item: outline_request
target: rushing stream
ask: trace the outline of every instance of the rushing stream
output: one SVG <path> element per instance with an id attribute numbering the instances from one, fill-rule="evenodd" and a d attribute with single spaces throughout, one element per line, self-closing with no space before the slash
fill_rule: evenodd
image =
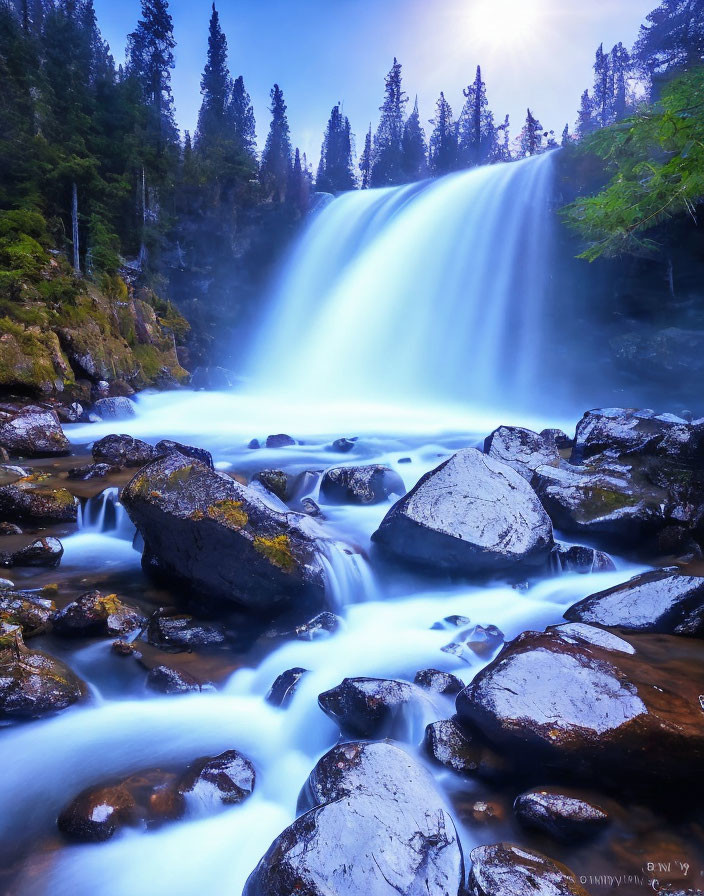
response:
<path id="1" fill-rule="evenodd" d="M 309 642 L 290 638 L 258 653 L 244 652 L 213 692 L 156 698 L 145 691 L 143 671 L 115 672 L 116 666 L 133 661 L 112 657 L 108 640 L 66 649 L 65 657 L 92 688 L 91 702 L 57 716 L 5 731 L 0 739 L 0 778 L 0 841 L 27 857 L 12 891 L 25 896 L 122 896 L 126 894 L 235 896 L 270 843 L 295 817 L 298 792 L 315 762 L 339 738 L 338 728 L 318 708 L 316 695 L 350 675 L 411 679 L 422 668 L 446 669 L 467 682 L 492 656 L 461 658 L 441 649 L 453 638 L 448 626 L 432 626 L 454 613 L 500 629 L 507 640 L 528 629 L 559 623 L 566 608 L 586 595 L 629 578 L 635 568 L 620 562 L 615 573 L 556 575 L 520 586 L 431 580 L 387 568 L 371 550 L 370 537 L 393 501 L 367 507 L 323 506 L 325 530 L 343 547 L 331 549 L 326 565 L 328 589 L 343 623 L 336 633 Z M 76 451 L 109 432 L 124 431 L 151 442 L 172 437 L 211 450 L 218 469 L 247 477 L 264 468 L 319 471 L 339 463 L 386 463 L 399 472 L 407 488 L 459 448 L 478 443 L 497 423 L 571 426 L 562 420 L 530 418 L 530 400 L 543 387 L 541 358 L 551 336 L 541 326 L 549 248 L 546 208 L 551 163 L 548 155 L 538 161 L 468 172 L 423 185 L 350 194 L 333 201 L 313 222 L 292 257 L 255 351 L 248 388 L 232 394 L 177 392 L 139 397 L 137 417 L 123 422 L 66 426 Z M 205 819 L 191 803 L 187 819 L 152 831 L 130 830 L 101 845 L 67 846 L 55 833 L 56 812 L 86 786 L 132 770 L 181 764 L 231 748 L 241 750 L 256 766 L 255 794 L 242 804 Z M 148 591 L 132 529 L 113 487 L 84 504 L 77 532 L 65 537 L 61 577 L 78 594 L 98 579 L 100 588 L 137 601 Z M 264 698 L 278 674 L 297 665 L 308 670 L 287 709 L 274 709 Z M 290 432 L 301 444 L 281 449 L 249 450 L 247 444 L 272 432 Z M 418 754 L 427 718 L 410 718 L 404 746 Z M 358 436 L 352 454 L 331 454 L 331 439 Z M 455 786 L 446 772 L 435 771 L 450 800 Z M 466 851 L 478 840 L 476 830 L 461 830 Z M 434 718 L 447 718 L 453 711 L 448 700 Z M 481 784 L 467 782 L 464 789 L 481 795 Z M 313 475 L 309 495 L 320 501 Z"/>

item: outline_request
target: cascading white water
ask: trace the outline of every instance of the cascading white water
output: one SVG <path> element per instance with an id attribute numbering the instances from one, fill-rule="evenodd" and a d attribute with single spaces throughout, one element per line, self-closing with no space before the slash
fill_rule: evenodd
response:
<path id="1" fill-rule="evenodd" d="M 549 338 L 544 312 L 550 284 L 552 154 L 514 163 L 480 168 L 413 185 L 342 194 L 316 216 L 295 249 L 281 277 L 269 313 L 253 349 L 249 373 L 254 387 L 270 392 L 362 401 L 458 401 L 479 406 L 526 406 L 540 388 Z"/>

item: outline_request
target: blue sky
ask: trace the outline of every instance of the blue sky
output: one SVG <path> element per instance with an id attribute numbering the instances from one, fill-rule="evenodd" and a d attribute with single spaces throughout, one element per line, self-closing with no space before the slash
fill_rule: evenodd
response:
<path id="1" fill-rule="evenodd" d="M 656 0 L 295 0 L 221 0 L 217 5 L 228 42 L 232 76 L 243 75 L 254 104 L 260 146 L 268 129 L 268 92 L 275 81 L 282 86 L 288 106 L 293 141 L 316 164 L 322 135 L 332 105 L 341 100 L 357 138 L 358 151 L 371 119 L 374 126 L 383 91 L 383 78 L 396 55 L 403 66 L 405 89 L 412 99 L 418 93 L 422 121 L 430 120 L 439 91 L 443 90 L 457 114 L 462 106 L 462 90 L 473 78 L 477 63 L 482 65 L 491 107 L 499 120 L 509 112 L 514 136 L 520 128 L 528 104 L 546 128 L 560 132 L 568 120 L 573 127 L 581 91 L 591 84 L 594 51 L 601 41 L 609 48 L 620 39 L 630 47 L 646 14 L 656 5 Z M 205 58 L 211 0 L 170 0 L 176 41 L 176 68 L 172 76 L 178 124 L 193 131 L 200 102 L 200 78 Z M 100 25 L 117 61 L 123 60 L 126 34 L 133 29 L 140 12 L 140 0 L 94 0 Z"/>

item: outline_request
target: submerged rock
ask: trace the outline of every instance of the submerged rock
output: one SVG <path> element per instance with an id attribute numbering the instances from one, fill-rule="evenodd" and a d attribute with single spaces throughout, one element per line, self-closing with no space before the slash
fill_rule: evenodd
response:
<path id="1" fill-rule="evenodd" d="M 141 467 L 158 457 L 159 453 L 156 448 L 143 441 L 124 434 L 111 434 L 95 442 L 92 449 L 92 454 L 96 463 L 102 463 L 118 467 Z"/>
<path id="2" fill-rule="evenodd" d="M 384 464 L 350 467 L 340 467 L 327 470 L 323 476 L 320 488 L 322 498 L 329 503 L 343 503 L 369 505 L 379 503 L 388 499 L 393 494 L 401 497 L 406 491 L 403 481 L 397 473 Z"/>
<path id="3" fill-rule="evenodd" d="M 301 679 L 309 670 L 299 667 L 294 667 L 280 674 L 275 680 L 268 692 L 265 699 L 272 705 L 277 707 L 284 708 L 289 705 L 294 695 L 296 689 Z"/>
<path id="4" fill-rule="evenodd" d="M 180 650 L 187 650 L 197 648 L 220 646 L 226 642 L 226 636 L 222 627 L 215 623 L 206 623 L 200 622 L 190 615 L 165 612 L 157 612 L 151 617 L 147 630 L 147 640 L 153 645 L 163 649 Z"/>
<path id="5" fill-rule="evenodd" d="M 387 679 L 367 678 L 345 678 L 340 685 L 320 694 L 318 700 L 321 709 L 332 719 L 339 724 L 343 732 L 355 736 L 380 738 L 396 734 L 402 736 L 407 733 L 414 717 L 424 712 L 432 712 L 432 705 L 423 690 L 407 682 Z"/>
<path id="6" fill-rule="evenodd" d="M 136 415 L 135 406 L 134 402 L 125 396 L 101 398 L 95 402 L 93 409 L 100 417 L 104 421 L 128 419 Z"/>
<path id="7" fill-rule="evenodd" d="M 104 463 L 93 463 L 70 469 L 67 475 L 68 480 L 81 481 L 89 481 L 95 479 L 101 479 L 106 477 L 117 471 L 118 468 L 110 464 Z"/>
<path id="8" fill-rule="evenodd" d="M 43 653 L 29 651 L 24 645 L 20 627 L 0 623 L 0 720 L 7 721 L 34 718 L 65 709 L 83 696 L 84 686 L 80 679 L 66 666 L 58 660 Z"/>
<path id="9" fill-rule="evenodd" d="M 581 841 L 597 835 L 609 822 L 608 813 L 601 807 L 584 799 L 549 790 L 537 789 L 519 795 L 514 803 L 514 811 L 518 819 L 524 826 L 541 831 L 559 840 L 570 842 Z"/>
<path id="10" fill-rule="evenodd" d="M 139 472 L 123 491 L 122 502 L 145 542 L 145 555 L 161 573 L 188 583 L 198 591 L 212 598 L 233 601 L 262 612 L 310 597 L 321 601 L 324 594 L 323 573 L 313 521 L 303 515 L 274 511 L 251 489 L 197 461 L 173 454 L 153 462 Z"/>
<path id="11" fill-rule="evenodd" d="M 193 762 L 179 783 L 179 792 L 201 808 L 211 811 L 227 806 L 241 803 L 252 794 L 255 784 L 255 769 L 251 762 L 236 750 L 229 750 L 213 758 L 205 757 Z"/>
<path id="12" fill-rule="evenodd" d="M 357 438 L 351 438 L 342 437 L 333 441 L 330 447 L 332 451 L 343 453 L 348 453 L 353 450 Z"/>
<path id="13" fill-rule="evenodd" d="M 70 453 L 70 444 L 61 427 L 58 417 L 54 411 L 31 406 L 27 406 L 15 412 L 0 411 L 0 445 L 12 455 L 28 457 L 45 457 L 66 455 Z"/>
<path id="14" fill-rule="evenodd" d="M 103 596 L 100 591 L 95 590 L 83 594 L 53 615 L 54 630 L 59 634 L 71 636 L 85 636 L 98 635 L 113 637 L 127 634 L 141 628 L 146 622 L 146 617 L 136 608 L 125 604 L 114 594 Z"/>
<path id="15" fill-rule="evenodd" d="M 165 665 L 158 665 L 150 670 L 146 679 L 146 686 L 150 689 L 157 692 L 170 695 L 202 691 L 201 683 L 187 672 L 177 670 Z"/>
<path id="16" fill-rule="evenodd" d="M 117 785 L 107 787 L 91 788 L 83 792 L 60 812 L 57 823 L 60 831 L 70 839 L 81 842 L 100 842 L 110 839 L 119 828 L 136 821 L 136 802 L 132 794 L 123 786 Z"/>
<path id="17" fill-rule="evenodd" d="M 704 756 L 704 714 L 700 705 L 701 677 L 696 671 L 704 660 L 704 644 L 661 635 L 632 635 L 621 638 L 605 630 L 580 623 L 571 623 L 539 632 L 525 632 L 512 641 L 456 698 L 459 720 L 477 728 L 498 747 L 525 763 L 541 762 L 580 775 L 593 776 L 639 787 L 667 779 L 672 784 L 690 782 Z M 678 644 L 686 654 L 678 660 Z"/>
<path id="18" fill-rule="evenodd" d="M 39 567 L 52 568 L 59 565 L 64 552 L 63 545 L 59 539 L 52 537 L 42 537 L 12 553 L 1 555 L 2 565 L 6 567 Z"/>
<path id="19" fill-rule="evenodd" d="M 704 578 L 680 574 L 678 569 L 663 569 L 640 574 L 622 584 L 594 594 L 571 606 L 564 614 L 564 618 L 571 621 L 618 627 L 625 630 L 677 634 L 682 626 L 682 633 L 693 635 L 704 635 Z"/>
<path id="20" fill-rule="evenodd" d="M 500 629 L 493 625 L 486 626 L 476 625 L 470 629 L 462 632 L 458 635 L 456 640 L 441 648 L 444 652 L 453 654 L 471 665 L 476 662 L 476 657 L 487 657 L 496 651 L 504 642 L 504 636 Z"/>
<path id="21" fill-rule="evenodd" d="M 569 868 L 541 854 L 506 842 L 474 848 L 470 855 L 472 865 L 469 877 L 468 890 L 470 896 L 589 896 Z"/>
<path id="22" fill-rule="evenodd" d="M 282 434 L 273 434 L 268 436 L 266 440 L 266 448 L 273 449 L 292 446 L 296 444 L 296 440 L 286 434 L 280 433 Z"/>
<path id="23" fill-rule="evenodd" d="M 373 540 L 385 551 L 398 559 L 434 570 L 467 575 L 541 566 L 546 563 L 553 546 L 552 524 L 536 495 L 525 480 L 510 467 L 471 448 L 461 451 L 422 478 L 410 492 L 392 507 L 373 536 Z"/>
<path id="24" fill-rule="evenodd" d="M 65 489 L 37 489 L 27 486 L 7 485 L 0 488 L 0 516 L 7 521 L 32 523 L 73 522 L 77 520 L 78 503 L 76 498 Z"/>
<path id="25" fill-rule="evenodd" d="M 511 467 L 529 482 L 536 468 L 543 465 L 558 465 L 560 458 L 554 437 L 547 437 L 524 428 L 508 426 L 501 426 L 490 434 L 484 441 L 484 453 Z"/>
<path id="26" fill-rule="evenodd" d="M 592 573 L 613 571 L 617 568 L 610 556 L 604 552 L 586 546 L 557 544 L 553 553 L 557 561 L 560 571 L 564 572 L 586 574 Z"/>
<path id="27" fill-rule="evenodd" d="M 271 846 L 246 883 L 243 896 L 289 896 L 296 891 L 311 896 L 352 896 L 363 893 L 376 896 L 459 896 L 464 880 L 463 855 L 454 825 L 430 774 L 412 757 L 388 743 L 347 743 L 333 748 L 317 763 L 304 788 L 306 802 L 314 806 L 283 831 Z"/>

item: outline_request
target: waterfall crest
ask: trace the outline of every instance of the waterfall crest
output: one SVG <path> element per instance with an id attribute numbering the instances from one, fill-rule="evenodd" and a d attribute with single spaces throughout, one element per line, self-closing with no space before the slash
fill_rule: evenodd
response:
<path id="1" fill-rule="evenodd" d="M 394 188 L 348 192 L 333 200 L 315 217 L 293 251 L 274 292 L 268 314 L 254 344 L 248 371 L 254 386 L 264 391 L 321 398 L 363 401 L 393 400 L 456 401 L 478 405 L 523 406 L 541 387 L 548 338 L 545 310 L 550 283 L 552 164 L 550 153 L 536 158 L 457 173 L 432 181 Z"/>

